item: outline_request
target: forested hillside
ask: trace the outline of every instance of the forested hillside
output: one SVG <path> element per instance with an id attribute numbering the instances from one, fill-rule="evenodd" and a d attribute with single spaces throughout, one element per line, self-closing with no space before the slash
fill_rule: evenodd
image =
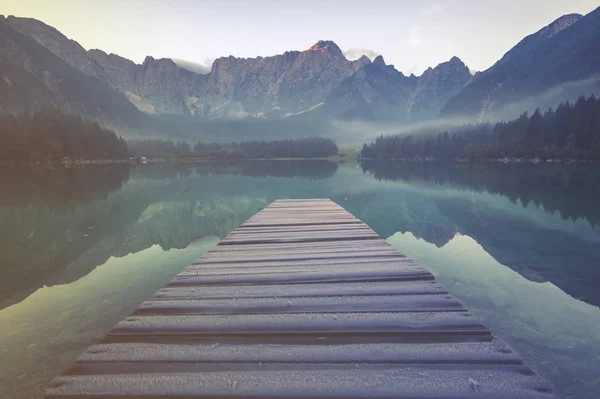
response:
<path id="1" fill-rule="evenodd" d="M 556 110 L 550 109 L 543 113 L 538 109 L 531 115 L 525 113 L 515 120 L 493 124 L 470 125 L 461 127 L 453 131 L 445 131 L 435 135 L 411 135 L 381 136 L 371 143 L 363 146 L 362 157 L 367 158 L 390 159 L 425 158 L 448 159 L 465 158 L 474 159 L 511 158 L 518 157 L 530 158 L 539 157 L 545 159 L 549 158 L 600 159 L 600 99 L 592 96 L 588 98 L 581 97 L 573 104 L 568 102 L 560 105 Z"/>
<path id="2" fill-rule="evenodd" d="M 49 161 L 67 158 L 102 159 L 122 159 L 128 157 L 128 152 L 126 142 L 112 131 L 100 127 L 97 123 L 83 120 L 80 116 L 68 115 L 54 109 L 44 109 L 31 113 L 27 112 L 17 116 L 10 114 L 0 115 L 0 161 L 11 161 L 15 162 L 30 161 Z"/>
<path id="3" fill-rule="evenodd" d="M 153 156 L 157 157 L 172 156 L 180 156 L 227 159 L 241 159 L 248 158 L 252 159 L 273 158 L 320 158 L 332 156 L 338 154 L 338 147 L 332 139 L 317 137 L 309 137 L 309 138 L 266 141 L 249 141 L 225 143 L 209 143 L 199 142 L 194 145 L 193 150 L 188 142 L 152 139 L 128 141 L 128 145 L 131 153 L 136 156 Z"/>

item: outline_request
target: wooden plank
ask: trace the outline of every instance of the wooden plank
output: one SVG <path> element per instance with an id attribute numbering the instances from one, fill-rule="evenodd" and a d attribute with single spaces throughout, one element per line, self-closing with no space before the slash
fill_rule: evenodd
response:
<path id="1" fill-rule="evenodd" d="M 375 234 L 371 229 L 360 226 L 354 227 L 341 228 L 337 226 L 332 226 L 328 225 L 321 228 L 320 226 L 316 227 L 311 226 L 307 227 L 279 228 L 268 228 L 264 227 L 260 228 L 251 228 L 241 229 L 230 234 L 229 237 L 239 237 L 259 235 L 282 235 L 280 234 L 291 235 L 318 234 L 338 235 L 343 234 Z"/>
<path id="2" fill-rule="evenodd" d="M 249 253 L 244 256 L 229 253 L 221 254 L 211 254 L 200 260 L 191 264 L 188 268 L 195 267 L 215 267 L 224 268 L 229 267 L 251 267 L 251 265 L 286 264 L 293 262 L 320 262 L 324 264 L 352 261 L 353 263 L 357 263 L 361 261 L 368 262 L 378 262 L 384 260 L 395 259 L 399 260 L 406 259 L 404 255 L 387 251 L 376 250 L 374 251 L 347 251 L 336 253 L 330 253 L 321 251 L 307 252 L 295 252 L 286 257 L 284 253 L 272 253 L 268 255 L 264 255 Z"/>
<path id="3" fill-rule="evenodd" d="M 275 237 L 277 236 L 269 237 L 257 238 L 239 239 L 227 238 L 221 241 L 218 245 L 249 245 L 271 243 L 296 243 L 303 242 L 307 243 L 327 241 L 348 241 L 357 242 L 360 240 L 375 240 L 379 238 L 370 234 L 366 235 L 349 235 L 332 237 L 327 235 L 309 235 L 302 237 L 297 237 L 293 236 L 289 237 Z"/>
<path id="4" fill-rule="evenodd" d="M 243 345 L 260 345 L 264 344 L 285 346 L 294 345 L 332 345 L 393 343 L 402 344 L 417 344 L 436 343 L 440 344 L 478 342 L 489 342 L 494 338 L 491 334 L 483 332 L 470 332 L 466 333 L 444 332 L 426 334 L 403 332 L 381 332 L 377 333 L 369 332 L 331 333 L 315 334 L 308 333 L 294 334 L 276 334 L 264 335 L 256 334 L 228 335 L 158 334 L 108 334 L 100 342 L 104 344 L 113 343 L 151 343 L 167 345 Z"/>
<path id="5" fill-rule="evenodd" d="M 474 316 L 467 312 L 445 312 L 407 313 L 349 313 L 327 314 L 318 313 L 280 314 L 190 315 L 130 316 L 118 323 L 108 335 L 184 335 L 188 336 L 219 335 L 238 335 L 301 334 L 305 333 L 316 334 L 372 333 L 447 334 L 468 333 L 479 334 L 489 334 L 489 332 Z"/>
<path id="6" fill-rule="evenodd" d="M 175 277 L 167 286 L 183 286 L 238 285 L 253 285 L 260 284 L 264 285 L 277 284 L 300 284 L 357 282 L 396 281 L 433 280 L 433 276 L 426 269 L 413 266 L 398 267 L 387 270 L 376 269 L 344 270 L 340 268 L 334 270 L 326 269 L 319 271 L 308 270 L 299 272 L 264 273 L 228 275 L 224 274 L 220 275 L 191 275 L 185 272 Z"/>
<path id="7" fill-rule="evenodd" d="M 276 243 L 256 244 L 252 246 L 240 247 L 229 247 L 217 246 L 210 250 L 205 256 L 209 256 L 220 253 L 227 254 L 248 253 L 253 252 L 262 254 L 267 257 L 272 253 L 282 252 L 294 254 L 295 252 L 318 251 L 330 251 L 333 253 L 338 253 L 350 250 L 394 250 L 389 244 L 382 240 L 369 240 L 371 241 L 349 242 L 341 242 L 333 241 L 329 242 L 307 243 L 293 243 L 289 244 L 283 243 Z"/>
<path id="8" fill-rule="evenodd" d="M 410 266 L 421 269 L 415 262 L 403 257 L 382 257 L 378 258 L 354 258 L 350 260 L 328 259 L 330 260 L 300 260 L 287 262 L 283 261 L 258 262 L 220 263 L 206 263 L 192 264 L 179 274 L 182 275 L 231 274 L 258 273 L 295 272 L 316 271 L 314 272 L 335 271 L 343 272 L 351 270 L 364 271 L 366 267 L 370 270 L 384 270 L 393 271 L 400 267 Z"/>
<path id="9" fill-rule="evenodd" d="M 233 363 L 354 363 L 439 364 L 522 364 L 522 360 L 503 342 L 495 338 L 489 342 L 434 343 L 416 344 L 381 343 L 371 344 L 319 345 L 281 345 L 263 344 L 251 345 L 211 344 L 172 345 L 137 343 L 123 343 L 103 344 L 92 346 L 79 358 L 77 362 L 104 363 L 127 363 L 138 362 L 171 363 L 181 362 L 192 363 L 212 363 L 216 362 Z"/>
<path id="10" fill-rule="evenodd" d="M 273 298 L 316 297 L 349 295 L 353 296 L 388 295 L 413 295 L 444 294 L 448 292 L 441 284 L 431 281 L 407 281 L 400 284 L 396 282 L 369 282 L 326 284 L 291 285 L 287 284 L 275 285 L 215 286 L 185 287 L 167 287 L 160 290 L 153 296 L 153 300 L 204 299 L 225 299 L 234 298 L 238 299 L 253 298 Z"/>
<path id="11" fill-rule="evenodd" d="M 279 227 L 296 226 L 300 227 L 307 226 L 332 225 L 342 225 L 353 226 L 362 224 L 359 220 L 350 218 L 328 218 L 322 217 L 318 219 L 296 218 L 287 218 L 284 216 L 278 217 L 251 220 L 237 228 L 241 230 L 248 228 L 263 227 Z"/>
<path id="12" fill-rule="evenodd" d="M 109 379 L 102 375 L 63 376 L 56 379 L 49 386 L 46 397 L 79 399 L 88 398 L 119 399 L 132 397 L 175 398 L 265 398 L 271 399 L 290 398 L 339 399 L 362 398 L 396 399 L 423 398 L 476 398 L 537 399 L 554 397 L 544 381 L 524 366 L 496 365 L 373 365 L 357 367 L 353 365 L 345 367 L 338 365 L 336 369 L 310 364 L 306 367 L 284 367 L 278 364 L 267 369 L 266 365 L 251 369 L 212 372 L 206 371 L 196 372 L 121 374 L 111 374 Z"/>
<path id="13" fill-rule="evenodd" d="M 353 241 L 363 239 L 380 239 L 375 234 L 367 230 L 357 231 L 348 231 L 330 232 L 326 231 L 320 232 L 315 231 L 297 232 L 277 232 L 253 233 L 247 233 L 231 234 L 220 243 L 235 241 L 251 241 L 274 240 L 281 240 L 286 239 L 287 242 L 304 242 L 327 241 L 336 241 L 340 240 L 349 241 Z"/>
<path id="14" fill-rule="evenodd" d="M 498 339 L 439 284 L 427 270 L 398 252 L 363 223 L 329 200 L 280 200 L 263 209 L 201 258 L 186 268 L 128 317 L 119 322 L 101 343 L 92 347 L 62 376 L 56 378 L 47 389 L 46 397 L 79 399 L 180 398 L 206 399 L 211 398 L 390 398 L 554 398 L 553 390 L 538 376 L 505 344 Z"/>
<path id="15" fill-rule="evenodd" d="M 271 244 L 258 244 L 248 247 L 230 247 L 216 246 L 205 255 L 208 258 L 216 256 L 230 256 L 239 255 L 243 256 L 262 255 L 268 257 L 280 253 L 284 255 L 288 254 L 293 255 L 298 254 L 315 253 L 319 253 L 333 256 L 342 254 L 351 253 L 356 256 L 362 256 L 369 255 L 373 252 L 385 252 L 389 254 L 400 254 L 387 245 L 383 245 L 376 240 L 355 243 L 351 242 L 331 242 L 309 243 L 299 243 L 287 244 L 283 243 Z"/>
<path id="16" fill-rule="evenodd" d="M 249 221 L 254 223 L 263 222 L 271 222 L 279 220 L 298 222 L 304 221 L 317 222 L 328 222 L 331 224 L 335 224 L 342 221 L 349 222 L 359 221 L 355 218 L 340 213 L 324 212 L 316 213 L 311 217 L 307 217 L 306 214 L 300 213 L 295 214 L 293 213 L 281 213 L 276 213 L 265 216 L 251 218 Z M 348 226 L 357 225 L 355 224 L 345 224 Z"/>
<path id="17" fill-rule="evenodd" d="M 393 251 L 389 247 L 375 246 L 371 245 L 374 241 L 363 241 L 358 244 L 354 243 L 346 246 L 323 246 L 316 243 L 312 250 L 303 246 L 299 242 L 297 247 L 281 248 L 271 248 L 265 245 L 260 245 L 260 249 L 254 248 L 259 245 L 245 246 L 217 246 L 194 264 L 224 260 L 233 260 L 241 262 L 248 260 L 286 259 L 302 258 L 311 259 L 309 258 L 321 259 L 341 257 L 348 258 L 360 258 L 376 256 L 376 255 L 399 256 L 405 257 L 401 254 Z M 343 242 L 339 243 L 337 244 L 347 244 Z M 284 246 L 285 244 L 277 244 Z"/>
<path id="18" fill-rule="evenodd" d="M 309 226 L 332 225 L 360 225 L 361 223 L 359 220 L 355 219 L 342 220 L 338 219 L 327 221 L 323 220 L 319 221 L 291 221 L 288 223 L 284 223 L 285 219 L 278 218 L 278 219 L 271 221 L 262 221 L 264 222 L 256 221 L 249 221 L 243 225 L 238 228 L 239 229 L 269 227 Z"/>
<path id="19" fill-rule="evenodd" d="M 367 296 L 302 297 L 292 299 L 286 298 L 247 298 L 241 302 L 238 298 L 230 299 L 185 299 L 164 301 L 152 300 L 144 302 L 133 315 L 188 314 L 204 315 L 209 314 L 250 314 L 273 313 L 335 313 L 394 312 L 424 312 L 465 311 L 460 302 L 447 294 L 435 294 L 433 295 L 401 295 Z"/>
<path id="20" fill-rule="evenodd" d="M 303 236 L 308 234 L 327 235 L 333 236 L 344 235 L 377 235 L 371 229 L 364 226 L 356 225 L 341 225 L 335 226 L 326 225 L 322 226 L 295 226 L 292 228 L 273 228 L 269 227 L 240 229 L 230 233 L 228 237 L 254 235 L 279 235 L 279 234 Z"/>

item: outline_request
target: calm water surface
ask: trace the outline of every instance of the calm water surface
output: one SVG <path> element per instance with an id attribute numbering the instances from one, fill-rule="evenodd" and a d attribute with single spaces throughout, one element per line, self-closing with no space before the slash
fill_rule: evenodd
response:
<path id="1" fill-rule="evenodd" d="M 253 163 L 241 165 L 181 167 L 159 165 L 113 166 L 47 171 L 0 167 L 0 398 L 41 398 L 46 383 L 69 366 L 83 349 L 99 340 L 119 319 L 126 316 L 182 269 L 259 210 L 278 198 L 329 197 L 346 208 L 404 253 L 426 265 L 447 288 L 511 346 L 565 398 L 600 398 L 600 169 L 596 166 L 550 166 L 370 164 L 347 166 L 321 161 Z"/>

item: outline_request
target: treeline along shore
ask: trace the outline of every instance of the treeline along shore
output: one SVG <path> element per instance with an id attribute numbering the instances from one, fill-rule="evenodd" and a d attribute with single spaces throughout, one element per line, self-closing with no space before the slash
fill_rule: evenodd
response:
<path id="1" fill-rule="evenodd" d="M 580 97 L 573 105 L 569 102 L 560 104 L 555 110 L 549 109 L 543 113 L 538 108 L 531 116 L 526 112 L 514 120 L 457 127 L 452 131 L 424 134 L 409 134 L 381 136 L 374 141 L 363 146 L 361 156 L 366 159 L 409 160 L 437 159 L 450 160 L 490 160 L 533 159 L 540 158 L 544 160 L 600 160 L 600 100 L 593 95 L 588 98 Z"/>
<path id="2" fill-rule="evenodd" d="M 189 142 L 158 139 L 135 139 L 126 141 L 111 130 L 101 127 L 98 123 L 85 120 L 78 116 L 65 114 L 55 109 L 43 109 L 33 112 L 26 112 L 19 115 L 8 114 L 0 115 L 0 163 L 36 162 L 95 162 L 149 158 L 180 160 L 201 159 L 230 161 L 260 159 L 304 159 L 329 158 L 339 154 L 339 147 L 331 138 L 315 137 L 261 141 L 256 140 L 225 143 L 214 143 L 199 142 L 192 146 Z M 371 143 L 364 144 L 360 153 L 362 159 L 406 160 L 459 160 L 477 161 L 494 160 L 507 161 L 524 159 L 554 161 L 600 160 L 600 100 L 593 95 L 587 98 L 581 97 L 574 103 L 567 102 L 542 113 L 538 108 L 531 116 L 526 112 L 516 119 L 502 122 L 460 126 L 447 131 L 381 136 Z"/>
<path id="3" fill-rule="evenodd" d="M 267 141 L 249 141 L 226 143 L 197 143 L 193 146 L 186 142 L 156 139 L 135 139 L 127 142 L 113 131 L 102 127 L 98 123 L 85 120 L 79 116 L 66 114 L 56 109 L 43 109 L 33 112 L 25 112 L 19 115 L 9 114 L 0 115 L 0 162 L 10 163 L 31 162 L 57 162 L 122 160 L 141 157 L 170 159 L 197 158 L 205 158 L 222 160 L 293 158 L 326 158 L 338 154 L 338 148 L 335 142 L 329 138 L 315 137 Z"/>
<path id="4" fill-rule="evenodd" d="M 8 114 L 0 115 L 0 161 L 7 162 L 49 161 L 80 158 L 85 159 L 124 159 L 129 156 L 126 142 L 113 131 L 101 127 L 98 123 L 87 121 L 78 116 L 65 114 L 55 109 L 44 109 L 34 112 L 26 112 L 19 115 Z"/>
<path id="5" fill-rule="evenodd" d="M 206 158 L 229 159 L 229 160 L 246 159 L 300 158 L 326 158 L 338 154 L 339 148 L 332 139 L 319 137 L 309 137 L 305 138 L 268 141 L 248 141 L 225 143 L 210 143 L 198 142 L 192 147 L 188 142 L 153 139 L 146 139 L 132 140 L 127 143 L 132 156 L 169 157 Z"/>

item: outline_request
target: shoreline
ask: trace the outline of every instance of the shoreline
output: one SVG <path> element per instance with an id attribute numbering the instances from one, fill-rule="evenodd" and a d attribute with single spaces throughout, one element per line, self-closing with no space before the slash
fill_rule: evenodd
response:
<path id="1" fill-rule="evenodd" d="M 82 160 L 42 161 L 0 161 L 0 166 L 27 167 L 83 167 L 87 166 L 116 165 L 130 164 L 131 165 L 156 164 L 234 164 L 244 162 L 274 162 L 301 161 L 326 161 L 339 164 L 345 163 L 346 159 L 335 156 L 330 158 L 323 157 L 315 158 L 255 158 L 233 159 L 211 158 L 148 158 L 144 160 L 136 159 L 126 159 L 120 160 L 116 159 L 94 160 Z"/>
<path id="2" fill-rule="evenodd" d="M 572 159 L 562 159 L 554 158 L 542 159 L 537 157 L 531 158 L 500 158 L 478 159 L 439 159 L 431 157 L 427 157 L 425 158 L 361 158 L 359 162 L 368 161 L 400 162 L 421 163 L 445 163 L 468 164 L 483 164 L 488 163 L 518 165 L 535 165 L 558 164 L 566 165 L 581 164 L 600 163 L 600 160 Z"/>
<path id="3" fill-rule="evenodd" d="M 431 163 L 476 164 L 534 165 L 563 165 L 586 164 L 600 164 L 600 160 L 566 159 L 517 158 L 483 159 L 439 159 L 431 157 L 422 158 L 418 157 L 412 158 L 363 158 L 359 159 L 337 155 L 332 157 L 302 158 L 255 158 L 233 159 L 211 158 L 148 158 L 144 160 L 138 159 L 113 159 L 95 160 L 73 159 L 58 161 L 0 161 L 0 166 L 27 167 L 79 167 L 109 165 L 122 165 L 127 164 L 132 165 L 155 164 L 187 164 L 191 165 L 204 164 L 235 164 L 245 162 L 281 162 L 326 161 L 338 164 L 359 165 L 363 162 L 396 162 L 420 164 Z"/>

